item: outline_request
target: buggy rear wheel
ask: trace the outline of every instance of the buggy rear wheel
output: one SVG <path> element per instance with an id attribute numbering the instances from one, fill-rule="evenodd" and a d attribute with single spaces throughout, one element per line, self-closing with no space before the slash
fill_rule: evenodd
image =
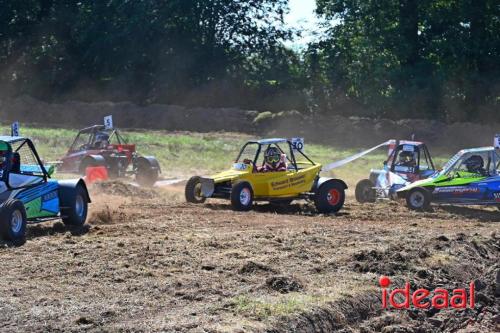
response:
<path id="1" fill-rule="evenodd" d="M 80 185 L 75 188 L 69 196 L 69 197 L 64 200 L 67 202 L 63 203 L 66 207 L 61 207 L 61 214 L 64 224 L 74 226 L 80 226 L 84 225 L 87 217 L 88 209 L 88 205 L 87 194 L 84 188 Z"/>
<path id="2" fill-rule="evenodd" d="M 414 188 L 416 189 L 412 189 L 407 195 L 406 198 L 407 206 L 412 210 L 428 210 L 430 207 L 431 199 L 431 195 L 428 190 L 427 190 L 423 188 Z"/>
<path id="3" fill-rule="evenodd" d="M 87 168 L 91 167 L 95 167 L 106 166 L 106 162 L 105 164 L 103 157 L 97 157 L 103 160 L 102 161 L 95 158 L 91 156 L 86 156 L 81 162 L 79 168 L 79 173 L 85 177 Z"/>
<path id="4" fill-rule="evenodd" d="M 355 193 L 356 200 L 360 203 L 372 203 L 376 201 L 376 190 L 373 188 L 374 186 L 371 180 L 368 179 L 364 179 L 359 182 L 356 186 Z"/>
<path id="5" fill-rule="evenodd" d="M 248 211 L 252 209 L 253 203 L 253 191 L 249 183 L 245 182 L 241 182 L 236 184 L 232 187 L 231 194 L 231 203 L 234 210 L 239 211 Z"/>
<path id="6" fill-rule="evenodd" d="M 201 184 L 200 177 L 198 176 L 192 176 L 188 181 L 185 188 L 185 197 L 187 202 L 192 203 L 200 204 L 205 202 L 206 198 L 202 196 L 201 189 Z"/>
<path id="7" fill-rule="evenodd" d="M 335 213 L 339 211 L 343 206 L 345 201 L 345 187 L 341 183 L 334 181 L 328 181 L 322 185 L 317 191 L 314 196 L 314 200 L 316 208 L 318 212 L 326 214 L 331 213 Z"/>
<path id="8" fill-rule="evenodd" d="M 139 167 L 137 171 L 136 177 L 136 181 L 140 186 L 147 187 L 151 187 L 157 182 L 159 175 L 159 173 L 157 169 L 152 167 L 148 165 L 144 165 L 140 167 Z"/>
<path id="9" fill-rule="evenodd" d="M 26 231 L 27 221 L 27 217 L 25 208 L 23 203 L 19 200 L 14 199 L 10 199 L 0 206 L 0 231 L 2 238 L 11 241 L 19 241 L 24 240 Z"/>

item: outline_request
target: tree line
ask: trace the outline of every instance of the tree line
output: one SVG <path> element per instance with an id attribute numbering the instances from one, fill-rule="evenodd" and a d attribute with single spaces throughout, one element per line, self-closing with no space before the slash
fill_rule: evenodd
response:
<path id="1" fill-rule="evenodd" d="M 111 100 L 115 101 L 128 100 L 141 104 L 162 103 L 196 106 L 235 107 L 275 111 L 295 109 L 300 112 L 356 116 L 400 118 L 416 117 L 452 121 L 500 121 L 500 6 L 493 0 L 317 0 L 317 15 L 321 19 L 320 36 L 300 51 L 284 46 L 300 33 L 283 24 L 288 9 L 288 0 L 82 0 L 78 1 L 48 0 L 0 0 L 0 97 L 12 97 L 25 94 L 49 101 L 75 99 L 88 101 Z"/>

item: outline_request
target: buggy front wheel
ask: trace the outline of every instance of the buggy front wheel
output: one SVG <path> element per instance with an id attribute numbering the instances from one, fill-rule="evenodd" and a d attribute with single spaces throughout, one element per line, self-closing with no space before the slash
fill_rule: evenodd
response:
<path id="1" fill-rule="evenodd" d="M 245 182 L 241 182 L 236 184 L 232 187 L 231 194 L 230 199 L 231 197 L 231 203 L 234 210 L 239 211 L 248 211 L 252 209 L 253 203 L 253 191 L 249 183 Z"/>
<path id="2" fill-rule="evenodd" d="M 431 200 L 431 194 L 426 189 L 422 188 L 415 188 L 410 191 L 406 196 L 406 202 L 408 207 L 412 210 L 427 210 L 430 208 Z"/>
<path id="3" fill-rule="evenodd" d="M 15 200 L 10 199 L 0 206 L 0 230 L 2 238 L 6 240 L 13 241 L 20 241 L 24 239 L 26 230 L 27 221 L 27 217 L 25 208 L 23 204 L 20 200 Z"/>

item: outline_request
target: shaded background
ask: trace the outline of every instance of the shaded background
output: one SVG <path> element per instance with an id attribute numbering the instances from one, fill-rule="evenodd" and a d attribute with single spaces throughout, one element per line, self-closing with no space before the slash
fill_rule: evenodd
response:
<path id="1" fill-rule="evenodd" d="M 339 0 L 316 0 L 316 35 L 299 48 L 293 45 L 305 32 L 284 22 L 290 7 L 287 0 L 209 0 L 67 1 L 55 0 L 25 1 L 1 0 L 0 9 L 0 98 L 4 100 L 26 95 L 45 101 L 58 103 L 72 100 L 87 102 L 111 101 L 116 102 L 129 101 L 140 105 L 173 104 L 188 107 L 231 107 L 275 112 L 292 109 L 304 115 L 339 116 L 360 116 L 374 118 L 421 118 L 452 122 L 498 122 L 500 118 L 499 51 L 500 7 L 494 0 L 422 0 L 343 1 Z"/>

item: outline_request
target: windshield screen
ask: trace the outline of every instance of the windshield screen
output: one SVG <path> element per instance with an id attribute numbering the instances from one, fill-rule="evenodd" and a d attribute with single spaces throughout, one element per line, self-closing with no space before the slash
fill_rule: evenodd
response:
<path id="1" fill-rule="evenodd" d="M 447 174 L 457 162 L 461 157 L 463 155 L 463 151 L 460 151 L 455 155 L 446 163 L 441 171 L 442 172 L 437 173 L 436 176 Z"/>
<path id="2" fill-rule="evenodd" d="M 443 170 L 437 175 L 449 175 L 455 172 L 463 173 L 476 174 L 483 176 L 486 176 L 496 174 L 498 169 L 498 152 L 496 152 L 494 156 L 492 150 L 470 150 L 466 151 L 462 151 L 457 154 L 447 162 Z"/>
<path id="3" fill-rule="evenodd" d="M 246 160 L 252 161 L 253 163 L 256 156 L 259 146 L 257 143 L 251 143 L 246 145 L 240 153 L 238 157 L 235 162 L 236 163 L 242 163 Z"/>

